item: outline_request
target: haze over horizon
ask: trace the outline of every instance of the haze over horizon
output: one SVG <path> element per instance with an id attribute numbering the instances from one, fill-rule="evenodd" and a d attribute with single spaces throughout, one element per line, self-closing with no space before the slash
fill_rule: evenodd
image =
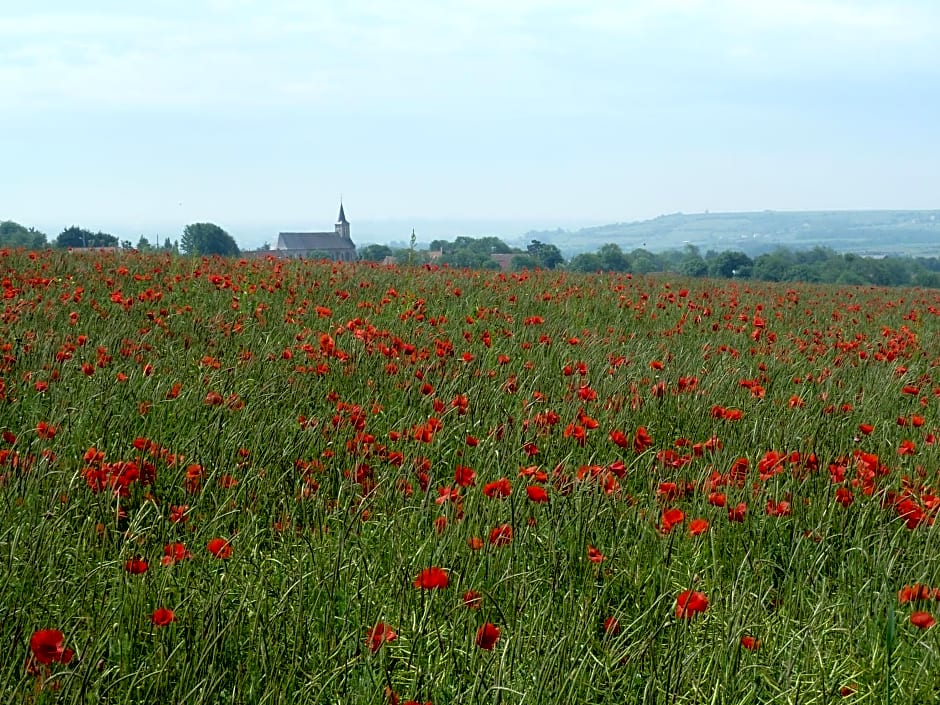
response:
<path id="1" fill-rule="evenodd" d="M 940 58 L 932 38 L 940 23 L 940 4 L 929 0 L 662 0 L 656 3 L 607 0 L 470 0 L 397 4 L 358 0 L 340 4 L 294 0 L 168 0 L 157 6 L 106 0 L 75 5 L 64 0 L 39 0 L 0 12 L 0 143 L 7 167 L 0 179 L 0 217 L 40 228 L 52 237 L 71 224 L 135 239 L 141 234 L 177 237 L 187 222 L 208 221 L 222 225 L 246 248 L 271 240 L 279 229 L 329 229 L 342 196 L 356 240 L 366 242 L 364 226 L 430 223 L 518 223 L 521 229 L 567 227 L 639 220 L 673 212 L 938 208 L 935 186 L 939 182 Z"/>

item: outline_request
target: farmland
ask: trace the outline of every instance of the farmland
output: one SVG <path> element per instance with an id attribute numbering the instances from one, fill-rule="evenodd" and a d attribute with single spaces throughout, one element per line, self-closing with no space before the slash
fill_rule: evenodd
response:
<path id="1" fill-rule="evenodd" d="M 940 292 L 925 289 L 845 288 L 620 274 L 512 273 L 317 262 L 2 250 L 0 354 L 0 693 L 9 702 L 328 703 L 584 703 L 931 702 L 940 697 L 940 539 L 936 528 L 940 386 Z"/>

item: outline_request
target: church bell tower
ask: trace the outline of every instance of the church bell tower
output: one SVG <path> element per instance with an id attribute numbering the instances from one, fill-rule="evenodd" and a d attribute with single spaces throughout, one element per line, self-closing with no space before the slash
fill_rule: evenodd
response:
<path id="1" fill-rule="evenodd" d="M 341 201 L 338 219 L 335 225 L 335 233 L 339 236 L 347 240 L 350 240 L 350 225 L 345 216 L 343 205 Z"/>

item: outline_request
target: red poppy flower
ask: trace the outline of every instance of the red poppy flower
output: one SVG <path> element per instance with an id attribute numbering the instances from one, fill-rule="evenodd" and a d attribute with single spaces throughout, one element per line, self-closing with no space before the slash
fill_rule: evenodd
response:
<path id="1" fill-rule="evenodd" d="M 232 549 L 228 541 L 222 538 L 217 537 L 210 540 L 207 545 L 207 550 L 214 556 L 219 559 L 227 559 L 231 557 Z"/>
<path id="2" fill-rule="evenodd" d="M 755 651 L 759 649 L 761 643 L 758 639 L 754 637 L 749 635 L 741 636 L 740 643 L 742 647 L 748 650 Z"/>
<path id="3" fill-rule="evenodd" d="M 742 502 L 728 510 L 728 519 L 732 522 L 743 522 L 745 518 L 747 509 L 747 505 Z"/>
<path id="4" fill-rule="evenodd" d="M 609 437 L 611 441 L 621 448 L 627 448 L 630 444 L 630 439 L 622 430 L 614 429 L 609 432 Z"/>
<path id="5" fill-rule="evenodd" d="M 791 511 L 790 503 L 786 501 L 775 502 L 771 499 L 768 499 L 766 504 L 765 511 L 768 516 L 773 516 L 777 517 L 790 515 Z"/>
<path id="6" fill-rule="evenodd" d="M 603 630 L 606 635 L 611 636 L 618 634 L 620 630 L 620 626 L 619 622 L 615 617 L 609 616 L 603 621 Z"/>
<path id="7" fill-rule="evenodd" d="M 915 583 L 912 585 L 905 585 L 898 593 L 898 599 L 900 604 L 904 604 L 914 601 L 925 601 L 931 599 L 935 599 L 940 600 L 940 588 L 931 588 L 925 584 Z"/>
<path id="8" fill-rule="evenodd" d="M 642 426 L 637 428 L 633 443 L 634 452 L 638 454 L 653 446 L 653 440 L 646 428 Z"/>
<path id="9" fill-rule="evenodd" d="M 663 511 L 661 518 L 661 531 L 664 535 L 670 533 L 674 526 L 683 522 L 685 517 L 684 513 L 679 508 L 671 508 Z"/>
<path id="10" fill-rule="evenodd" d="M 192 554 L 188 551 L 183 543 L 175 542 L 164 546 L 164 555 L 161 559 L 161 565 L 166 566 L 171 565 L 183 560 L 192 558 Z"/>
<path id="11" fill-rule="evenodd" d="M 455 470 L 454 483 L 463 487 L 469 487 L 474 485 L 476 473 L 472 468 L 460 465 L 458 465 Z"/>
<path id="12" fill-rule="evenodd" d="M 384 643 L 394 641 L 398 635 L 390 626 L 379 621 L 376 625 L 369 629 L 365 638 L 365 645 L 369 648 L 370 652 L 375 653 Z"/>
<path id="13" fill-rule="evenodd" d="M 854 496 L 852 490 L 847 487 L 839 487 L 835 493 L 835 501 L 845 507 L 849 507 L 854 501 Z"/>
<path id="14" fill-rule="evenodd" d="M 500 629 L 487 621 L 478 629 L 475 642 L 478 647 L 485 650 L 492 650 L 499 638 L 500 634 Z"/>
<path id="15" fill-rule="evenodd" d="M 489 538 L 490 545 L 497 546 L 504 546 L 510 544 L 513 538 L 513 530 L 511 525 L 504 524 L 494 528 L 491 532 Z"/>
<path id="16" fill-rule="evenodd" d="M 187 521 L 186 513 L 189 509 L 189 505 L 179 505 L 181 506 L 170 505 L 169 520 L 174 523 L 179 523 Z"/>
<path id="17" fill-rule="evenodd" d="M 125 568 L 126 572 L 136 575 L 143 574 L 148 570 L 149 566 L 146 560 L 139 556 L 135 556 L 125 562 Z"/>
<path id="18" fill-rule="evenodd" d="M 690 521 L 688 528 L 689 536 L 696 536 L 706 533 L 709 527 L 709 523 L 707 519 L 701 518 L 697 518 Z"/>
<path id="19" fill-rule="evenodd" d="M 589 545 L 587 549 L 587 554 L 588 560 L 594 563 L 600 563 L 604 561 L 605 557 L 599 550 L 594 547 Z"/>
<path id="20" fill-rule="evenodd" d="M 918 611 L 911 614 L 910 619 L 911 624 L 921 629 L 927 629 L 935 625 L 936 621 L 932 615 L 926 612 Z"/>
<path id="21" fill-rule="evenodd" d="M 449 577 L 447 571 L 438 567 L 430 567 L 421 571 L 413 583 L 415 587 L 427 590 L 434 589 L 443 589 L 447 587 L 449 582 Z"/>
<path id="22" fill-rule="evenodd" d="M 508 497 L 511 493 L 511 485 L 508 479 L 504 477 L 498 480 L 485 485 L 483 491 L 486 496 L 492 498 L 503 498 Z"/>
<path id="23" fill-rule="evenodd" d="M 534 503 L 545 503 L 549 501 L 548 495 L 545 489 L 538 485 L 531 485 L 526 488 L 527 498 Z"/>
<path id="24" fill-rule="evenodd" d="M 482 595 L 478 592 L 474 590 L 467 590 L 463 596 L 463 603 L 466 608 L 474 610 L 479 609 L 482 604 Z"/>
<path id="25" fill-rule="evenodd" d="M 35 659 L 39 664 L 46 665 L 54 662 L 69 663 L 74 656 L 74 651 L 70 649 L 64 649 L 64 634 L 58 629 L 43 629 L 35 632 L 30 639 L 30 648 Z"/>
<path id="26" fill-rule="evenodd" d="M 676 617 L 679 618 L 691 619 L 697 613 L 704 612 L 708 607 L 708 599 L 702 592 L 688 590 L 679 594 L 677 598 Z"/>
<path id="27" fill-rule="evenodd" d="M 468 538 L 467 543 L 471 550 L 476 551 L 481 549 L 484 544 L 482 538 L 475 536 L 471 536 L 473 537 Z"/>
<path id="28" fill-rule="evenodd" d="M 168 608 L 160 607 L 153 612 L 152 617 L 152 622 L 155 626 L 162 627 L 167 626 L 175 620 L 175 613 Z"/>

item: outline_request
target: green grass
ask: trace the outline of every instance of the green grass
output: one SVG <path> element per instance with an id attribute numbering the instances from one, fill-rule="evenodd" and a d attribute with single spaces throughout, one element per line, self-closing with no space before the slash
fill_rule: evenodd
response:
<path id="1" fill-rule="evenodd" d="M 844 289 L 536 272 L 522 275 L 251 260 L 1 252 L 4 297 L 0 341 L 0 636 L 0 693 L 10 702 L 335 703 L 433 702 L 440 703 L 922 703 L 938 699 L 940 631 L 910 624 L 915 609 L 940 614 L 936 601 L 899 604 L 898 590 L 915 582 L 940 588 L 936 503 L 940 343 L 940 295 L 924 290 Z M 58 629 L 75 656 L 69 663 L 31 664 L 30 638 L 39 629 Z M 691 619 L 676 618 L 676 597 L 689 588 L 706 594 L 709 608 Z M 430 565 L 448 570 L 447 588 L 421 591 L 413 582 Z M 94 491 L 89 476 L 133 478 L 124 492 Z M 485 621 L 501 630 L 493 650 L 478 649 L 474 635 Z M 380 621 L 397 635 L 371 653 L 366 634 Z M 161 566 L 165 545 L 182 542 L 192 557 Z M 659 522 L 665 508 L 679 508 L 686 519 L 666 535 Z M 483 486 L 505 476 L 513 486 L 509 497 L 489 498 Z M 507 523 L 514 531 L 508 546 L 489 545 L 490 531 Z M 911 529 L 897 503 L 906 496 L 923 514 Z M 215 558 L 206 547 L 214 537 L 231 541 L 231 557 Z M 758 471 L 771 450 L 788 455 L 774 473 Z M 474 486 L 453 485 L 458 464 L 476 471 Z M 631 442 L 640 426 L 648 429 L 653 445 L 637 453 Z M 160 606 L 174 610 L 173 623 L 156 627 L 150 618 Z M 528 484 L 546 487 L 549 503 L 527 501 Z M 137 555 L 150 564 L 145 573 L 131 574 L 124 564 Z M 715 405 L 743 411 L 737 422 L 714 416 Z M 744 522 L 729 522 L 728 506 L 748 505 Z M 692 518 L 708 519 L 705 535 L 688 535 Z M 746 458 L 747 474 L 729 482 L 729 468 Z M 468 589 L 483 595 L 479 610 L 463 605 Z M 848 508 L 834 501 L 840 486 L 854 493 Z M 772 516 L 767 503 L 789 502 L 791 512 Z M 623 449 L 608 437 L 616 429 L 631 441 Z M 741 647 L 744 635 L 760 640 L 756 652 Z M 743 379 L 763 387 L 762 398 L 740 384 Z M 600 564 L 588 560 L 588 545 L 604 554 Z M 441 492 L 457 488 L 460 497 L 439 503 Z M 898 454 L 904 439 L 916 444 L 913 454 Z M 604 632 L 609 616 L 619 623 L 618 633 Z M 727 507 L 708 502 L 720 490 Z"/>

